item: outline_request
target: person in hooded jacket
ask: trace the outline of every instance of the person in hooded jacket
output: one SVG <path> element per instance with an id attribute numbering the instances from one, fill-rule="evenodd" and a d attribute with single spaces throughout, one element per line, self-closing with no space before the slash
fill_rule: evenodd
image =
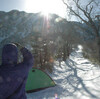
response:
<path id="1" fill-rule="evenodd" d="M 24 47 L 23 46 L 20 50 L 23 56 L 23 62 L 21 63 L 17 63 L 18 57 L 18 50 L 16 45 L 14 44 L 7 44 L 3 47 L 2 54 L 2 63 L 0 67 L 0 99 L 27 99 L 25 90 L 25 86 L 29 71 L 32 68 L 33 64 L 33 57 L 29 50 Z"/>

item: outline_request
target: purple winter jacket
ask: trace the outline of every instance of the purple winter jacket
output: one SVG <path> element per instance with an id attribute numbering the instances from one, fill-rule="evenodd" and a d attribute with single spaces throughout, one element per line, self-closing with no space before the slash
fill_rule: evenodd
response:
<path id="1" fill-rule="evenodd" d="M 23 56 L 23 61 L 24 62 L 20 63 L 17 64 L 18 55 L 18 51 L 16 46 L 13 44 L 8 44 L 3 47 L 2 56 L 2 63 L 0 67 L 0 99 L 27 99 L 26 96 L 25 90 L 25 86 L 28 75 L 29 70 L 32 68 L 33 64 L 33 59 L 32 55 L 26 48 L 22 48 L 21 51 L 21 52 Z"/>

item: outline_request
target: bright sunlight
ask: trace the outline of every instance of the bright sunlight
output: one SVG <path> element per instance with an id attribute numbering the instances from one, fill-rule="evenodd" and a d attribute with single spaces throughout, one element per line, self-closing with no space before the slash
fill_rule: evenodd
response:
<path id="1" fill-rule="evenodd" d="M 49 13 L 53 13 L 57 14 L 61 16 L 64 16 L 66 11 L 65 12 L 66 9 L 62 1 L 63 0 L 26 0 L 25 3 L 25 10 L 28 12 L 34 13 L 41 12 L 45 15 L 47 15 Z"/>

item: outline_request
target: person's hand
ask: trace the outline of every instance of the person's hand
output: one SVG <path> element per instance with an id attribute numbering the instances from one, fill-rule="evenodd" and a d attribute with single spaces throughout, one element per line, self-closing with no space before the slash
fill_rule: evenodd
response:
<path id="1" fill-rule="evenodd" d="M 19 49 L 20 50 L 24 47 L 22 45 L 18 43 L 14 43 Z"/>

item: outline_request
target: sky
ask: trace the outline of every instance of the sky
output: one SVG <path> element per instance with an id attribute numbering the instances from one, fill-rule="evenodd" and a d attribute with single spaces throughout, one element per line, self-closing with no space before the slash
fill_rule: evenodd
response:
<path id="1" fill-rule="evenodd" d="M 7 11 L 15 10 L 24 11 L 28 13 L 36 13 L 41 12 L 45 15 L 47 15 L 49 13 L 53 13 L 57 14 L 62 17 L 67 19 L 68 18 L 66 10 L 66 6 L 63 4 L 62 0 L 0 0 L 0 11 L 4 11 L 9 12 Z M 80 0 L 83 5 L 85 5 L 87 1 L 90 1 L 88 0 L 84 0 L 84 3 L 83 0 Z M 73 21 L 77 21 L 78 19 L 75 17 L 71 17 L 72 22 Z M 96 10 L 99 12 L 100 12 L 100 10 Z M 95 0 L 98 1 L 100 0 Z M 73 8 L 73 3 L 72 6 Z M 68 0 L 64 0 L 66 1 Z"/>
<path id="2" fill-rule="evenodd" d="M 0 11 L 4 11 L 9 12 L 7 11 L 15 10 L 15 9 L 20 11 L 24 11 L 30 13 L 34 13 L 41 12 L 41 11 L 46 14 L 47 12 L 51 13 L 55 13 L 63 17 L 65 17 L 66 13 L 66 8 L 64 4 L 63 5 L 62 0 L 0 0 Z"/>
<path id="3" fill-rule="evenodd" d="M 26 0 L 0 0 L 0 11 L 7 11 L 7 12 L 14 9 L 23 10 L 24 10 L 24 1 Z"/>

